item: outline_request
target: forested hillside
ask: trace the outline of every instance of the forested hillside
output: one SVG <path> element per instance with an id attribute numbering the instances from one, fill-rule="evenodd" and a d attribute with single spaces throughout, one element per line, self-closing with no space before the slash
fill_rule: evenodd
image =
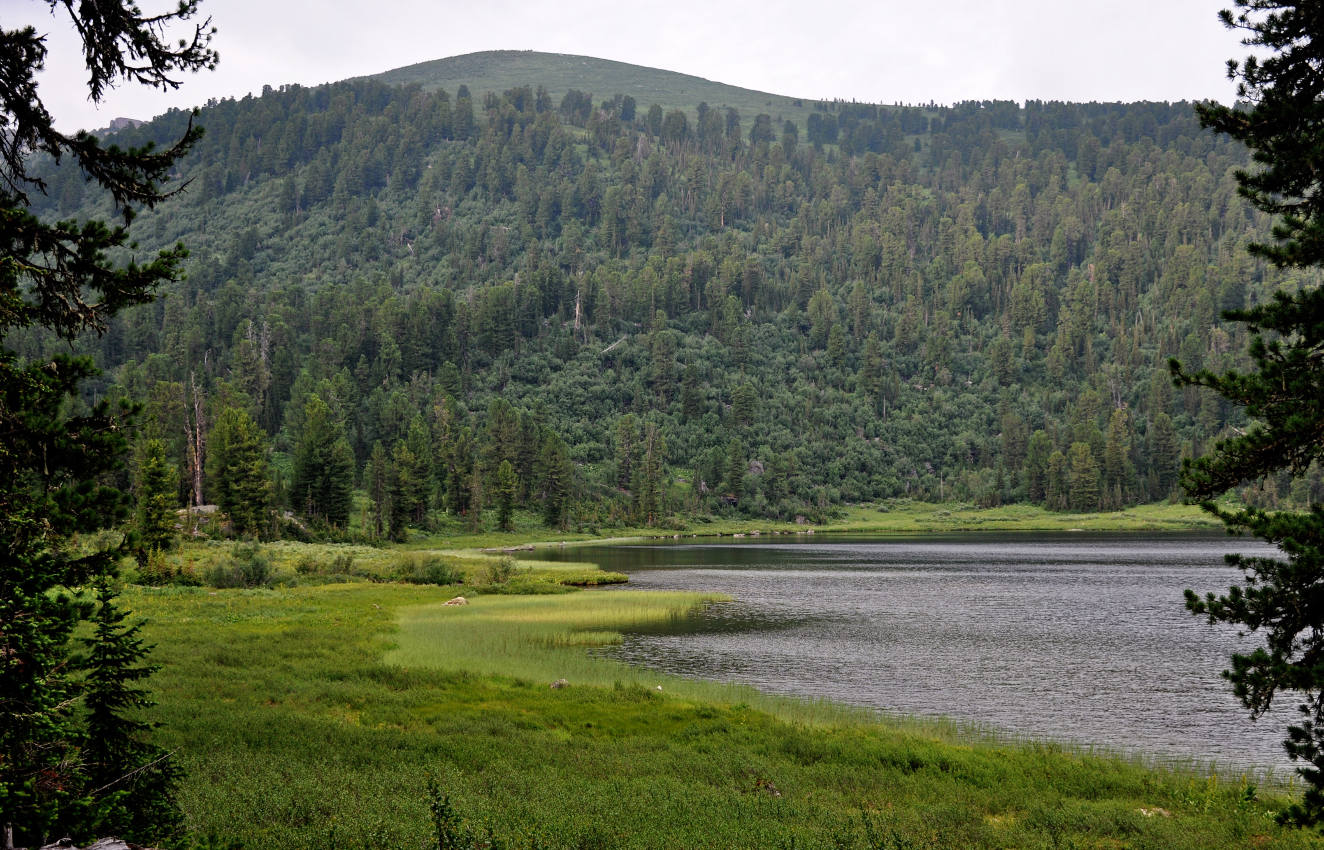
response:
<path id="1" fill-rule="evenodd" d="M 1189 104 L 965 103 L 941 109 L 807 102 L 804 123 L 714 106 L 672 110 L 614 93 L 572 90 L 555 99 L 534 79 L 497 97 L 363 80 L 209 104 L 197 118 L 207 132 L 181 169 L 187 191 L 132 223 L 142 250 L 183 240 L 192 251 L 186 280 L 117 321 L 91 351 L 106 371 L 98 392 L 143 399 L 142 439 L 159 438 L 184 500 L 281 506 L 337 526 L 351 525 L 350 488 L 365 491 L 371 506 L 357 531 L 399 537 L 445 512 L 495 524 L 519 506 L 540 510 L 550 525 L 666 524 L 672 516 L 713 513 L 819 518 L 836 504 L 898 496 L 1100 510 L 1168 497 L 1181 462 L 1227 426 L 1228 409 L 1212 393 L 1172 388 L 1165 361 L 1220 370 L 1236 363 L 1245 343 L 1218 315 L 1293 282 L 1247 258 L 1244 243 L 1267 234 L 1267 222 L 1237 197 L 1232 171 L 1246 162 L 1244 150 L 1198 127 Z M 54 172 L 42 215 L 55 219 L 109 211 L 75 171 Z M 115 136 L 120 144 L 169 143 L 189 119 L 178 111 Z M 48 342 L 32 336 L 13 344 L 36 357 Z M 1317 498 L 1268 490 L 1259 498 Z M 239 526 L 267 531 L 262 514 Z"/>

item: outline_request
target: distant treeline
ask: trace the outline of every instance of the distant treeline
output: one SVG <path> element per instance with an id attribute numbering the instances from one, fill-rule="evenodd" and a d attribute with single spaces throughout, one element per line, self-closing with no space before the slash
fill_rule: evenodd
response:
<path id="1" fill-rule="evenodd" d="M 701 103 L 693 112 L 571 90 L 557 103 L 537 85 L 483 97 L 358 81 L 210 103 L 197 119 L 208 130 L 179 173 L 188 190 L 133 222 L 142 249 L 184 241 L 192 251 L 187 278 L 86 344 L 107 372 L 97 391 L 147 400 L 143 433 L 161 437 L 185 498 L 214 497 L 196 435 L 236 409 L 253 421 L 270 464 L 271 505 L 309 512 L 308 482 L 296 485 L 292 458 L 307 444 L 308 410 L 326 406 L 325 441 L 345 441 L 349 484 L 370 497 L 366 533 L 401 535 L 446 511 L 484 522 L 502 502 L 540 510 L 551 524 L 666 523 L 671 516 L 713 513 L 820 517 L 842 503 L 900 496 L 1097 510 L 1171 495 L 1181 460 L 1236 423 L 1217 396 L 1170 385 L 1166 359 L 1221 370 L 1238 362 L 1245 340 L 1218 316 L 1294 282 L 1249 260 L 1242 246 L 1267 234 L 1267 222 L 1238 199 L 1231 172 L 1247 163 L 1244 150 L 1199 129 L 1189 105 L 971 102 L 948 107 L 887 107 L 834 101 L 818 104 L 805 126 Z M 67 217 L 108 211 L 73 169 L 51 170 L 44 216 Z M 115 137 L 121 145 L 170 144 L 189 117 L 175 111 Z M 1270 484 L 1252 499 L 1318 499 L 1318 475 L 1283 493 Z M 35 336 L 17 341 L 24 354 L 37 357 L 50 342 Z M 330 524 L 350 522 L 338 507 Z"/>

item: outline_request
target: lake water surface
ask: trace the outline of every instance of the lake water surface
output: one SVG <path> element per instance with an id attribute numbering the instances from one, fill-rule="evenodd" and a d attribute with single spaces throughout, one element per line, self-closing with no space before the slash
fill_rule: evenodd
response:
<path id="1" fill-rule="evenodd" d="M 622 660 L 677 674 L 744 683 L 772 692 L 829 699 L 910 715 L 944 716 L 1018 736 L 1065 740 L 1164 759 L 1288 772 L 1280 741 L 1294 704 L 1285 699 L 1272 715 L 1252 724 L 1219 675 L 1231 651 L 1255 645 L 1231 629 L 1211 627 L 1183 610 L 1183 590 L 1221 591 L 1241 574 L 1223 563 L 1223 553 L 1273 554 L 1259 542 L 1212 535 L 965 534 L 947 537 L 865 538 L 786 537 L 649 545 L 565 547 L 551 557 L 598 562 L 603 568 L 627 572 L 634 589 L 702 590 L 729 593 L 736 601 L 718 604 L 674 630 L 628 636 L 615 653 Z"/>

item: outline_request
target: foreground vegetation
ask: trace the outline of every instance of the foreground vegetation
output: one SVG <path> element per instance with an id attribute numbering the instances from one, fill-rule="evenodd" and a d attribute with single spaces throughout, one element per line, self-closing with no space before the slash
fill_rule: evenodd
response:
<path id="1" fill-rule="evenodd" d="M 147 618 L 163 671 L 156 677 L 162 742 L 177 752 L 189 775 L 181 799 L 191 833 L 258 847 L 418 847 L 432 834 L 425 784 L 434 779 L 478 835 L 489 829 L 498 846 L 595 847 L 1318 847 L 1312 834 L 1278 829 L 1272 813 L 1285 802 L 1238 779 L 1145 769 L 1132 763 L 1071 752 L 1055 745 L 1007 745 L 933 724 L 880 723 L 853 711 L 779 700 L 724 686 L 674 680 L 586 655 L 584 647 L 610 643 L 616 630 L 679 618 L 707 600 L 697 595 L 583 591 L 557 596 L 472 596 L 469 606 L 443 606 L 460 588 L 390 584 L 344 583 L 275 589 L 128 588 L 124 602 Z"/>

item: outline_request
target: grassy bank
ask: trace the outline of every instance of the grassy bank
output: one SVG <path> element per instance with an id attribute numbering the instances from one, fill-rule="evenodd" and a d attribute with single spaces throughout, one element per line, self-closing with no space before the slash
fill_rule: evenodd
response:
<path id="1" fill-rule="evenodd" d="M 456 550 L 497 550 L 519 546 L 683 536 L 779 535 L 821 533 L 862 533 L 895 534 L 938 533 L 971 531 L 1044 532 L 1090 531 L 1095 532 L 1217 531 L 1223 526 L 1197 507 L 1181 504 L 1158 503 L 1103 513 L 1057 513 L 1032 505 L 1009 505 L 989 509 L 961 503 L 937 504 L 898 499 L 876 504 L 844 507 L 838 517 L 820 525 L 735 518 L 692 518 L 662 527 L 614 527 L 597 534 L 549 530 L 533 521 L 519 522 L 513 532 L 473 531 L 456 522 L 439 533 L 417 537 L 406 548 Z"/>
<path id="2" fill-rule="evenodd" d="M 161 734 L 189 771 L 183 797 L 191 831 L 242 839 L 248 847 L 419 847 L 429 833 L 424 784 L 433 776 L 475 826 L 489 825 L 497 838 L 525 847 L 531 834 L 555 848 L 797 847 L 1179 848 L 1320 846 L 1310 834 L 1280 830 L 1271 819 L 1280 801 L 1262 792 L 1254 800 L 1240 781 L 1161 771 L 1065 751 L 1052 745 L 1010 746 L 931 728 L 866 722 L 853 712 L 797 714 L 784 700 L 756 704 L 748 692 L 708 691 L 586 656 L 585 647 L 610 642 L 618 629 L 668 621 L 705 602 L 699 595 L 621 596 L 592 590 L 540 598 L 485 596 L 468 606 L 442 607 L 457 588 L 343 583 L 262 590 L 129 589 L 124 601 L 150 620 L 149 635 L 158 645 Z"/>

